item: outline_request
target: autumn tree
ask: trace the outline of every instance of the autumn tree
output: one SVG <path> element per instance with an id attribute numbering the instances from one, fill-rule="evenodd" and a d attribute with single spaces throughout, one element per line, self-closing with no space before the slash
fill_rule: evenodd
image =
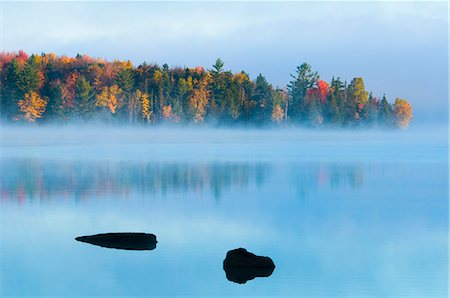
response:
<path id="1" fill-rule="evenodd" d="M 47 105 L 47 101 L 41 98 L 37 92 L 32 91 L 25 94 L 24 98 L 18 102 L 20 113 L 17 119 L 23 119 L 33 123 L 36 119 L 41 117 L 45 111 Z"/>
<path id="2" fill-rule="evenodd" d="M 140 98 L 141 102 L 141 114 L 142 118 L 146 124 L 149 124 L 151 120 L 152 110 L 150 106 L 150 104 L 149 97 L 147 93 L 142 93 Z"/>
<path id="3" fill-rule="evenodd" d="M 64 109 L 72 111 L 74 109 L 76 102 L 75 103 L 76 90 L 76 86 L 79 74 L 76 72 L 70 72 L 72 73 L 68 73 L 63 84 L 61 84 L 62 104 L 62 105 Z"/>
<path id="4" fill-rule="evenodd" d="M 354 107 L 353 112 L 352 110 L 353 115 L 348 115 L 349 117 L 353 117 L 355 121 L 361 118 L 361 113 L 368 101 L 368 93 L 365 89 L 364 83 L 362 78 L 360 77 L 355 77 L 351 82 L 348 89 L 349 95 L 350 100 L 351 98 L 351 103 Z"/>
<path id="5" fill-rule="evenodd" d="M 404 99 L 397 98 L 395 101 L 394 106 L 394 113 L 395 117 L 396 125 L 401 128 L 407 128 L 412 118 L 413 112 L 412 107 L 408 101 Z"/>
<path id="6" fill-rule="evenodd" d="M 116 113 L 117 109 L 121 107 L 123 104 L 123 94 L 121 89 L 116 85 L 112 85 L 111 87 L 104 87 L 100 94 L 97 95 L 96 100 L 96 106 L 103 108 L 105 112 L 107 108 L 112 114 Z"/>
<path id="7" fill-rule="evenodd" d="M 398 99 L 392 106 L 383 95 L 381 100 L 366 90 L 362 78 L 356 77 L 349 83 L 333 77 L 330 84 L 320 79 L 318 73 L 305 63 L 298 66 L 287 88 L 274 88 L 261 73 L 253 79 L 244 71 L 234 73 L 224 69 L 224 61 L 217 59 L 210 70 L 200 67 L 170 67 L 166 64 L 160 65 L 143 63 L 135 68 L 130 61 L 108 61 L 79 54 L 75 57 L 59 56 L 52 53 L 28 56 L 24 51 L 9 53 L 0 53 L 0 121 L 19 119 L 30 121 L 68 121 L 81 118 L 86 120 L 97 119 L 108 121 L 155 124 L 164 119 L 174 122 L 208 122 L 212 124 L 224 124 L 243 123 L 261 126 L 273 122 L 279 123 L 282 119 L 293 124 L 359 127 L 367 126 L 407 127 L 412 117 L 412 106 L 404 100 Z"/>
<path id="8" fill-rule="evenodd" d="M 189 100 L 189 109 L 192 119 L 196 123 L 204 122 L 204 118 L 207 111 L 207 107 L 210 95 L 210 90 L 208 90 L 208 86 L 211 80 L 211 75 L 207 74 L 204 78 L 199 81 L 195 87 Z"/>
<path id="9" fill-rule="evenodd" d="M 272 110 L 272 121 L 278 124 L 282 121 L 284 116 L 284 112 L 282 108 L 278 104 L 274 106 Z"/>

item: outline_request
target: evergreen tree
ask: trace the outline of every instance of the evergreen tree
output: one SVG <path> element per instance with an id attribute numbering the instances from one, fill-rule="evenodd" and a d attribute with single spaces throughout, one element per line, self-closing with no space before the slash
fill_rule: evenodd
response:
<path id="1" fill-rule="evenodd" d="M 267 81 L 265 77 L 260 73 L 256 79 L 255 87 L 252 98 L 255 103 L 254 118 L 255 123 L 259 125 L 263 124 L 269 117 L 268 117 L 272 111 L 272 107 L 270 106 L 272 101 L 272 88 Z"/>
<path id="2" fill-rule="evenodd" d="M 0 91 L 1 97 L 1 102 L 0 100 L 1 107 L 0 111 L 2 116 L 2 119 L 7 120 L 11 120 L 17 115 L 19 111 L 18 107 L 18 103 L 23 97 L 25 93 L 19 88 L 18 84 L 21 71 L 19 64 L 16 59 L 12 59 L 12 60 L 2 71 L 0 76 L 1 80 L 1 87 Z"/>
<path id="3" fill-rule="evenodd" d="M 363 117 L 365 121 L 368 126 L 372 126 L 377 122 L 378 114 L 378 101 L 374 96 L 373 98 L 372 92 L 370 92 L 367 105 L 364 108 L 362 112 L 363 112 Z"/>
<path id="4" fill-rule="evenodd" d="M 211 75 L 211 82 L 210 86 L 211 98 L 210 111 L 209 115 L 216 120 L 223 116 L 223 113 L 225 109 L 226 103 L 225 95 L 226 89 L 226 85 L 225 78 L 223 74 L 223 70 L 224 62 L 219 58 L 218 58 L 210 71 Z"/>
<path id="5" fill-rule="evenodd" d="M 354 78 L 349 85 L 333 77 L 331 84 L 319 79 L 319 75 L 306 63 L 297 67 L 296 73 L 286 89 L 275 89 L 260 73 L 253 82 L 244 71 L 235 74 L 224 70 L 224 62 L 220 59 L 216 60 L 211 70 L 206 70 L 199 66 L 192 68 L 170 68 L 166 63 L 162 66 L 142 64 L 134 68 L 130 61 L 119 61 L 109 62 L 80 55 L 75 58 L 51 54 L 33 55 L 29 57 L 23 52 L 17 53 L 0 53 L 0 112 L 2 121 L 13 121 L 18 118 L 39 122 L 57 120 L 69 121 L 73 116 L 88 120 L 100 117 L 104 120 L 155 123 L 162 119 L 179 122 L 239 123 L 248 123 L 262 125 L 272 122 L 280 123 L 282 120 L 316 126 L 324 124 L 348 126 L 381 124 L 379 125 L 406 127 L 412 116 L 412 108 L 406 100 L 398 99 L 393 106 L 384 98 L 380 101 L 367 92 L 362 78 Z"/>
<path id="6" fill-rule="evenodd" d="M 83 75 L 79 75 L 76 82 L 75 96 L 76 106 L 75 110 L 77 115 L 83 119 L 87 120 L 94 111 L 95 103 L 95 94 L 92 87 Z"/>
<path id="7" fill-rule="evenodd" d="M 300 122 L 306 120 L 307 113 L 306 109 L 305 98 L 307 90 L 313 87 L 319 78 L 318 72 L 312 70 L 311 66 L 306 63 L 301 64 L 303 65 L 298 66 L 296 71 L 296 75 L 290 75 L 294 79 L 288 84 L 288 88 L 292 102 L 289 109 L 289 117 L 295 122 Z"/>
<path id="8" fill-rule="evenodd" d="M 118 73 L 116 78 L 116 82 L 119 87 L 124 93 L 129 94 L 133 91 L 135 84 L 134 75 L 132 69 L 125 68 Z"/>
<path id="9" fill-rule="evenodd" d="M 384 94 L 383 97 L 379 105 L 379 121 L 381 125 L 386 126 L 391 126 L 394 124 L 393 111 L 392 107 L 388 102 Z"/>

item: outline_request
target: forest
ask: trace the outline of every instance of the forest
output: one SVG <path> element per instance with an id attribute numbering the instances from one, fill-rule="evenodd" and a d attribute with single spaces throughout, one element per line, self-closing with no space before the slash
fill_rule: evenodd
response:
<path id="1" fill-rule="evenodd" d="M 297 66 L 289 84 L 283 87 L 272 86 L 261 73 L 253 81 L 246 72 L 233 73 L 225 69 L 222 59 L 217 59 L 209 70 L 199 66 L 192 68 L 142 63 L 136 67 L 129 61 L 108 61 L 79 54 L 75 57 L 59 56 L 52 53 L 31 54 L 20 52 L 0 52 L 0 115 L 2 123 L 65 123 L 98 121 L 102 123 L 123 123 L 136 125 L 183 124 L 220 126 L 225 125 L 279 126 L 296 125 L 306 127 L 389 127 L 407 128 L 412 118 L 412 107 L 406 99 L 398 98 L 391 104 L 384 95 L 379 97 L 365 90 L 363 78 L 355 77 L 348 83 L 339 77 L 333 77 L 329 83 L 321 79 L 318 73 L 307 63 Z"/>

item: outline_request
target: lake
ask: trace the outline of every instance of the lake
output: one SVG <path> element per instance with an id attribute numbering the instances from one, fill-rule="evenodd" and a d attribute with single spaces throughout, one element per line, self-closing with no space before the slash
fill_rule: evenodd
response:
<path id="1" fill-rule="evenodd" d="M 366 297 L 446 297 L 448 280 L 448 197 L 447 128 L 412 128 L 406 131 L 312 131 L 296 129 L 272 130 L 107 128 L 82 126 L 78 127 L 2 127 L 0 165 L 2 172 L 0 183 L 0 281 L 0 296 L 227 296 Z M 259 277 L 240 284 L 228 280 L 222 266 L 228 251 L 241 247 L 257 255 L 270 257 L 277 267 L 269 277 Z M 142 232 L 156 234 L 158 242 L 154 250 L 136 251 L 106 248 L 75 241 L 75 237 L 109 232 Z"/>

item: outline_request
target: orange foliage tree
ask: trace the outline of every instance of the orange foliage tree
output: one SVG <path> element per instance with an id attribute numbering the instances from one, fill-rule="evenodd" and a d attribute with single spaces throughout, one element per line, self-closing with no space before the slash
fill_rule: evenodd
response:
<path id="1" fill-rule="evenodd" d="M 272 114 L 272 121 L 278 124 L 283 120 L 284 116 L 284 112 L 282 108 L 281 108 L 279 104 L 277 104 L 273 107 Z"/>
<path id="2" fill-rule="evenodd" d="M 193 91 L 189 99 L 189 109 L 195 123 L 202 122 L 204 121 L 204 117 L 206 113 L 206 108 L 209 100 L 210 92 L 208 89 L 208 84 L 210 83 L 211 77 L 209 72 L 205 77 L 198 82 L 196 87 Z"/>
<path id="3" fill-rule="evenodd" d="M 412 118 L 413 112 L 412 107 L 408 101 L 404 99 L 397 98 L 395 101 L 394 106 L 394 114 L 397 126 L 401 128 L 407 128 Z"/>
<path id="4" fill-rule="evenodd" d="M 123 97 L 122 90 L 115 84 L 110 87 L 104 87 L 101 92 L 101 93 L 97 95 L 96 102 L 96 106 L 101 107 L 105 109 L 108 108 L 112 114 L 116 113 L 117 109 L 123 106 Z"/>
<path id="5" fill-rule="evenodd" d="M 36 119 L 42 117 L 42 115 L 45 111 L 47 105 L 47 101 L 41 98 L 38 93 L 32 91 L 25 94 L 24 99 L 20 100 L 18 104 L 21 115 L 18 116 L 18 119 L 23 119 L 33 123 Z"/>

